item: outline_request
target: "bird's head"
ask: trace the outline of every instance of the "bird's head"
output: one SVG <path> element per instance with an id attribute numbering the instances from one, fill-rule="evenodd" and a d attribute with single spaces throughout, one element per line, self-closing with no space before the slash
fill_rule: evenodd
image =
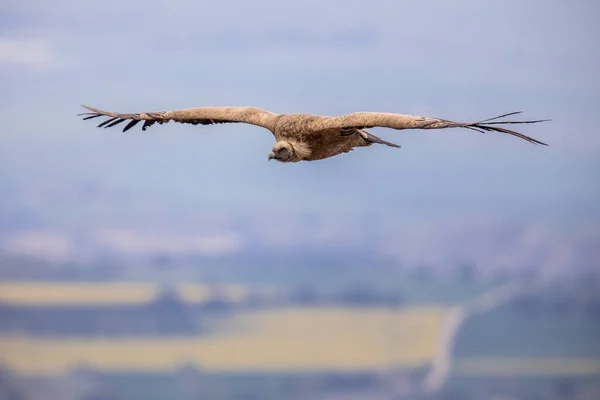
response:
<path id="1" fill-rule="evenodd" d="M 278 141 L 274 146 L 272 150 L 269 154 L 268 157 L 269 160 L 274 159 L 281 162 L 290 162 L 297 161 L 296 153 L 294 148 L 292 144 L 286 141 Z"/>

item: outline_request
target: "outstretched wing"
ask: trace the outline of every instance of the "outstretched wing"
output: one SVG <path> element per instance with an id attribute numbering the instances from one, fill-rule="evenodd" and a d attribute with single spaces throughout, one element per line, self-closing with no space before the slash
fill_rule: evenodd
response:
<path id="1" fill-rule="evenodd" d="M 504 133 L 515 136 L 532 143 L 546 145 L 547 144 L 515 131 L 496 125 L 507 124 L 527 124 L 548 121 L 548 120 L 506 121 L 497 121 L 500 119 L 509 116 L 522 113 L 518 111 L 479 121 L 467 123 L 458 123 L 451 121 L 437 118 L 407 115 L 390 113 L 366 112 L 359 112 L 337 117 L 330 117 L 317 121 L 316 124 L 320 124 L 323 129 L 327 129 L 338 128 L 342 130 L 342 135 L 344 129 L 353 128 L 363 129 L 377 127 L 385 127 L 395 129 L 437 129 L 461 127 L 477 131 L 483 133 L 487 131 L 492 131 Z M 313 127 L 318 129 L 321 127 Z"/>
<path id="2" fill-rule="evenodd" d="M 118 113 L 105 111 L 82 105 L 82 106 L 92 112 L 77 114 L 86 116 L 82 119 L 85 120 L 101 117 L 106 117 L 108 118 L 97 126 L 106 128 L 115 126 L 125 121 L 130 121 L 123 127 L 123 133 L 137 125 L 140 121 L 144 121 L 141 129 L 144 130 L 156 123 L 162 124 L 172 121 L 196 125 L 198 124 L 207 125 L 225 123 L 245 123 L 263 127 L 270 130 L 273 126 L 274 122 L 274 118 L 277 114 L 257 108 L 251 107 L 201 107 L 159 112 L 131 113 Z"/>

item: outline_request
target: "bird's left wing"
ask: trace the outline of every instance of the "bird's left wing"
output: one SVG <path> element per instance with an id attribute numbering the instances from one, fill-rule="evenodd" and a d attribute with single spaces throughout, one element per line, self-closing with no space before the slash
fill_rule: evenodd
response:
<path id="1" fill-rule="evenodd" d="M 368 112 L 357 112 L 337 117 L 326 117 L 315 121 L 311 129 L 315 130 L 338 129 L 344 134 L 344 132 L 352 132 L 352 128 L 363 129 L 377 127 L 383 127 L 395 129 L 437 129 L 461 127 L 477 131 L 483 133 L 487 131 L 494 131 L 509 134 L 515 136 L 532 143 L 546 145 L 547 144 L 520 133 L 497 125 L 506 124 L 526 124 L 542 122 L 547 120 L 505 121 L 499 121 L 499 119 L 509 116 L 521 113 L 522 112 L 514 112 L 479 121 L 466 123 L 459 123 L 447 120 L 437 118 L 390 113 Z"/>
<path id="2" fill-rule="evenodd" d="M 142 131 L 156 123 L 162 124 L 172 121 L 196 125 L 198 124 L 207 125 L 225 123 L 246 123 L 262 127 L 271 130 L 274 124 L 276 114 L 268 111 L 253 107 L 201 107 L 159 112 L 125 113 L 110 112 L 97 109 L 86 105 L 81 105 L 92 112 L 77 114 L 84 115 L 84 120 L 100 117 L 106 117 L 108 118 L 97 126 L 106 128 L 114 126 L 125 121 L 130 121 L 123 127 L 123 132 L 129 130 L 143 120 Z"/>

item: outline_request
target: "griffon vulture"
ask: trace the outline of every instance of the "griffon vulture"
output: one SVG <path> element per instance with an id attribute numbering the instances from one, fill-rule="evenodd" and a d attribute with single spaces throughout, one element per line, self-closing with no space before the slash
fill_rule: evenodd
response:
<path id="1" fill-rule="evenodd" d="M 269 160 L 274 159 L 281 162 L 313 161 L 324 159 L 348 152 L 357 147 L 369 146 L 376 143 L 398 148 L 401 146 L 386 141 L 366 131 L 367 128 L 384 127 L 398 130 L 407 129 L 423 129 L 466 128 L 480 132 L 491 131 L 509 134 L 535 144 L 547 144 L 522 134 L 496 125 L 505 124 L 522 124 L 542 122 L 547 120 L 507 121 L 497 120 L 521 112 L 515 112 L 475 122 L 459 123 L 437 118 L 377 112 L 357 112 L 337 117 L 306 114 L 279 114 L 253 107 L 201 107 L 159 112 L 131 113 L 124 114 L 104 111 L 83 105 L 90 112 L 77 115 L 85 115 L 84 120 L 104 116 L 108 118 L 97 126 L 106 128 L 112 127 L 125 121 L 130 121 L 124 126 L 123 133 L 143 120 L 142 131 L 156 123 L 162 124 L 172 121 L 197 125 L 205 125 L 227 123 L 245 123 L 267 128 L 274 136 L 277 141 L 268 156 Z"/>

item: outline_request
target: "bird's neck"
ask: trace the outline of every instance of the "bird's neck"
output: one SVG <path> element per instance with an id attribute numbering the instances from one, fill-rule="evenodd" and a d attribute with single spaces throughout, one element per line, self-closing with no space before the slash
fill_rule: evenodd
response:
<path id="1" fill-rule="evenodd" d="M 308 144 L 298 141 L 293 141 L 288 141 L 288 143 L 293 147 L 295 157 L 299 161 L 304 159 L 310 156 L 312 151 L 311 150 Z"/>

